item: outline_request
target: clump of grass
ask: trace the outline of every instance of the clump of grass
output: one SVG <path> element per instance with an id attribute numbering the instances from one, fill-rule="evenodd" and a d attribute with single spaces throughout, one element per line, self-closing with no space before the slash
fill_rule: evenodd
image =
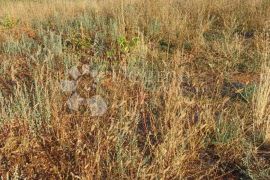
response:
<path id="1" fill-rule="evenodd" d="M 266 44 L 264 56 L 264 60 L 262 66 L 259 86 L 258 91 L 254 99 L 255 116 L 256 118 L 255 125 L 258 127 L 262 128 L 262 130 L 265 134 L 265 138 L 266 144 L 269 144 L 269 113 L 268 115 L 269 107 L 270 85 L 269 84 L 270 77 L 269 64 L 269 55 L 268 51 L 270 45 Z"/>

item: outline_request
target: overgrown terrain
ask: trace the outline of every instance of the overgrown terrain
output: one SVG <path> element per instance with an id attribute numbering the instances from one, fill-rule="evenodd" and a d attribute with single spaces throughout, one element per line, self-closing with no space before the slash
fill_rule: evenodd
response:
<path id="1" fill-rule="evenodd" d="M 90 0 L 53 0 L 38 1 L 24 0 L 1 0 L 0 5 L 0 179 L 89 179 L 270 179 L 270 5 L 270 0 Z M 92 116 L 91 110 L 83 104 L 76 110 L 69 109 L 67 102 L 72 93 L 62 91 L 61 85 L 62 80 L 70 80 L 70 69 L 75 68 L 80 69 L 87 64 L 101 75 L 90 94 L 78 85 L 77 90 L 86 96 L 99 95 L 105 99 L 108 109 L 103 116 Z M 82 83 L 93 83 L 92 78 L 83 78 Z"/>

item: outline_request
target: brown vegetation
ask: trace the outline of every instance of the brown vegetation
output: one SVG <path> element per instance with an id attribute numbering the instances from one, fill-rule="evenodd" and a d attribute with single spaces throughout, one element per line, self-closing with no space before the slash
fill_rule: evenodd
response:
<path id="1" fill-rule="evenodd" d="M 138 0 L 78 1 L 62 0 L 30 1 L 32 0 L 10 1 L 0 1 L 0 178 L 28 179 L 269 179 L 270 175 L 269 139 L 270 85 L 269 59 L 270 45 L 269 32 L 270 2 L 266 0 L 216 0 L 167 0 Z M 78 93 L 85 98 L 98 94 L 104 98 L 108 106 L 108 110 L 103 116 L 95 117 L 84 104 L 76 112 L 68 108 L 67 101 L 73 92 L 63 92 L 60 87 L 60 81 L 70 79 L 68 72 L 71 67 L 81 67 L 86 64 L 96 69 L 101 75 L 96 82 L 90 75 L 82 75 L 78 80 Z M 91 88 L 91 92 L 85 91 L 89 86 L 95 84 Z"/>

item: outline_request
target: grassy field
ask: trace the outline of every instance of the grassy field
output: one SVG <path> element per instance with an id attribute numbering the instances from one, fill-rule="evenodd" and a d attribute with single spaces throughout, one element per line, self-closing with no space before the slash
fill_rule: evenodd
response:
<path id="1" fill-rule="evenodd" d="M 9 0 L 1 0 L 0 5 L 0 179 L 188 179 L 270 179 L 270 0 L 81 0 Z M 95 115 L 95 108 L 88 103 L 92 97 L 97 95 L 102 98 L 106 106 L 103 114 Z M 90 68 L 91 72 L 85 73 L 85 67 Z M 71 84 L 76 82 L 76 91 Z"/>

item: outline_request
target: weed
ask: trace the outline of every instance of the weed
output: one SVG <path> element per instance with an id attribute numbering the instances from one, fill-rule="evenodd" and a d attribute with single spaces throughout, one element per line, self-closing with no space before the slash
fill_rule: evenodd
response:
<path id="1" fill-rule="evenodd" d="M 17 19 L 7 16 L 3 16 L 5 17 L 0 18 L 0 26 L 2 26 L 2 27 L 7 29 L 11 29 L 17 25 L 18 25 L 19 21 L 20 23 L 19 19 Z"/>

